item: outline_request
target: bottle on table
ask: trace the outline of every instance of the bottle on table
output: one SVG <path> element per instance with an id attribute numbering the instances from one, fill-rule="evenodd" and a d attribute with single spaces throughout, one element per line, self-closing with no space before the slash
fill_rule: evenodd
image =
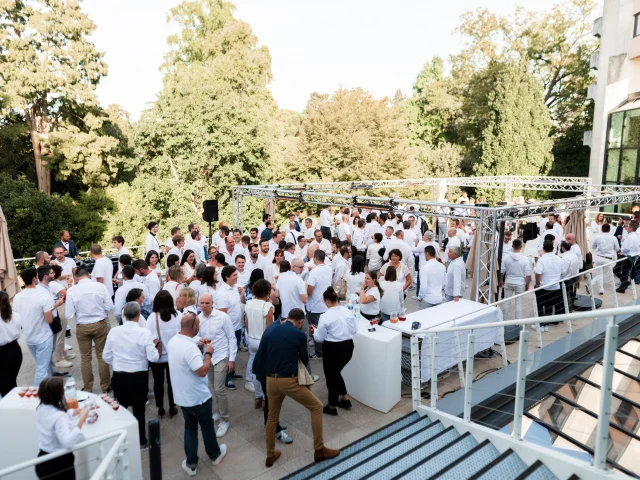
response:
<path id="1" fill-rule="evenodd" d="M 69 373 L 65 384 L 65 391 L 64 389 L 65 400 L 67 404 L 67 407 L 71 409 L 75 409 L 79 407 L 78 403 L 77 394 L 76 383 L 74 378 L 71 373 Z"/>

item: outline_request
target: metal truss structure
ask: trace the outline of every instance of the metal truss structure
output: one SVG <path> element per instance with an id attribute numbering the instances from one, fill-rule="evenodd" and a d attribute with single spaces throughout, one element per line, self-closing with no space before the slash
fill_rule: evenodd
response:
<path id="1" fill-rule="evenodd" d="M 550 213 L 566 213 L 577 210 L 597 209 L 604 206 L 640 202 L 640 186 L 626 185 L 593 185 L 590 178 L 578 177 L 493 176 L 489 177 L 432 178 L 397 180 L 379 180 L 344 182 L 326 182 L 270 185 L 239 186 L 233 187 L 233 223 L 236 228 L 243 229 L 243 197 L 250 197 L 328 206 L 348 206 L 379 210 L 394 213 L 405 213 L 412 206 L 412 213 L 423 216 L 463 219 L 477 223 L 476 239 L 479 243 L 474 272 L 476 289 L 475 300 L 492 304 L 494 276 L 497 266 L 496 255 L 500 226 L 506 222 L 538 217 Z M 435 191 L 446 191 L 447 186 L 499 189 L 510 199 L 514 190 L 568 192 L 567 198 L 514 205 L 495 206 L 475 205 L 463 209 L 459 204 L 389 197 L 380 197 L 356 194 L 364 190 L 433 187 Z"/>

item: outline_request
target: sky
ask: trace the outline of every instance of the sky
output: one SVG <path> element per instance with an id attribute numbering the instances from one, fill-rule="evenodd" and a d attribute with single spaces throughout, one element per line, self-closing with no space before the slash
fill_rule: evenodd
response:
<path id="1" fill-rule="evenodd" d="M 464 11 L 484 7 L 504 15 L 519 5 L 532 9 L 530 0 L 380 0 L 235 0 L 236 17 L 249 23 L 261 44 L 269 48 L 272 59 L 273 80 L 269 87 L 280 108 L 302 111 L 311 93 L 330 93 L 340 88 L 362 87 L 378 97 L 391 96 L 399 89 L 409 95 L 414 80 L 426 61 L 436 54 L 445 58 L 463 48 L 463 39 L 452 31 L 459 25 L 459 17 Z M 133 121 L 138 118 L 141 111 L 149 107 L 162 87 L 162 76 L 159 69 L 167 48 L 166 39 L 176 28 L 166 22 L 166 15 L 180 0 L 83 0 L 82 8 L 98 26 L 91 38 L 100 52 L 104 52 L 109 69 L 108 76 L 102 79 L 97 91 L 101 105 L 118 104 L 131 113 Z M 552 7 L 559 0 L 536 0 L 534 9 L 541 10 Z"/>

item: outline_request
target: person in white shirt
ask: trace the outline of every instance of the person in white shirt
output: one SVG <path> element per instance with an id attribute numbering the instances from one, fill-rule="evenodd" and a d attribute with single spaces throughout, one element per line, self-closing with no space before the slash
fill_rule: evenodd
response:
<path id="1" fill-rule="evenodd" d="M 260 250 L 258 244 L 251 244 L 249 248 L 249 256 L 246 260 L 245 264 L 245 268 L 249 273 L 256 269 L 261 269 L 264 273 L 265 267 L 265 257 L 260 256 Z"/>
<path id="2" fill-rule="evenodd" d="M 414 257 L 412 249 L 404 241 L 404 231 L 398 230 L 395 234 L 396 239 L 390 242 L 386 245 L 386 250 L 384 254 L 383 259 L 385 260 L 389 259 L 390 252 L 395 249 L 399 250 L 402 254 L 402 260 L 404 264 L 409 270 L 411 273 L 414 269 Z"/>
<path id="3" fill-rule="evenodd" d="M 580 269 L 582 269 L 583 264 L 584 260 L 580 246 L 577 244 L 575 234 L 569 232 L 566 236 L 566 241 L 570 244 L 571 250 L 576 256 L 579 260 Z"/>
<path id="4" fill-rule="evenodd" d="M 591 223 L 590 226 L 590 230 L 591 238 L 594 238 L 600 234 L 602 225 L 605 223 L 605 218 L 603 213 L 599 212 Z"/>
<path id="5" fill-rule="evenodd" d="M 200 426 L 206 453 L 214 465 L 218 465 L 227 453 L 227 447 L 223 444 L 218 446 L 212 413 L 212 396 L 208 386 L 207 375 L 211 367 L 214 349 L 211 344 L 204 344 L 204 356 L 200 351 L 196 337 L 201 327 L 200 320 L 193 312 L 187 312 L 182 316 L 180 332 L 168 342 L 167 347 L 169 369 L 173 382 L 175 401 L 181 408 L 184 419 L 184 446 L 186 458 L 182 463 L 182 469 L 190 476 L 195 476 L 197 472 L 198 454 L 198 426 Z M 201 297 L 201 301 L 209 297 L 205 295 Z"/>
<path id="6" fill-rule="evenodd" d="M 367 266 L 367 271 L 372 273 L 375 279 L 376 278 L 381 267 L 383 262 L 382 258 L 379 254 L 379 250 L 383 247 L 382 243 L 383 235 L 380 233 L 376 233 L 373 235 L 374 239 L 374 243 L 370 244 L 367 248 L 366 254 Z"/>
<path id="7" fill-rule="evenodd" d="M 359 297 L 360 307 L 360 312 L 363 317 L 368 320 L 372 320 L 380 317 L 380 305 L 382 293 L 381 288 L 375 275 L 373 275 L 369 272 L 364 274 L 364 279 L 360 288 L 356 293 Z"/>
<path id="8" fill-rule="evenodd" d="M 367 249 L 367 244 L 365 240 L 365 220 L 361 218 L 357 220 L 357 226 L 354 230 L 352 237 L 352 250 L 353 255 L 359 255 L 365 258 Z"/>
<path id="9" fill-rule="evenodd" d="M 556 234 L 557 237 L 559 241 L 562 241 L 564 234 L 563 228 L 558 214 L 553 214 L 549 215 L 549 222 L 552 223 L 552 228 Z"/>
<path id="10" fill-rule="evenodd" d="M 281 229 L 285 234 L 291 232 L 296 232 L 297 228 L 295 215 L 296 214 L 290 213 L 288 217 L 288 223 L 284 224 Z"/>
<path id="11" fill-rule="evenodd" d="M 128 293 L 131 289 L 136 288 L 143 290 L 145 298 L 149 295 L 145 284 L 134 280 L 134 278 L 136 271 L 134 267 L 130 265 L 127 265 L 122 268 L 123 284 L 118 289 L 115 294 L 114 301 L 114 316 L 120 325 L 122 325 L 122 310 L 126 302 L 126 298 Z"/>
<path id="12" fill-rule="evenodd" d="M 323 345 L 323 364 L 328 392 L 328 403 L 323 409 L 323 413 L 338 416 L 337 407 L 348 409 L 352 407 L 341 371 L 350 362 L 354 349 L 353 338 L 357 332 L 358 325 L 353 312 L 342 306 L 338 306 L 338 294 L 330 287 L 323 292 L 323 300 L 327 309 L 319 318 L 317 328 L 311 327 L 315 343 Z"/>
<path id="13" fill-rule="evenodd" d="M 269 241 L 269 249 L 270 251 L 274 251 L 280 247 L 279 245 L 283 238 L 283 233 L 277 230 L 273 232 L 273 237 Z"/>
<path id="14" fill-rule="evenodd" d="M 174 265 L 166 270 L 166 280 L 162 288 L 170 293 L 174 299 L 174 303 L 175 303 L 181 289 L 185 288 L 184 281 L 184 275 L 182 270 L 179 265 Z"/>
<path id="15" fill-rule="evenodd" d="M 307 239 L 302 235 L 301 235 L 297 238 L 298 242 L 295 249 L 295 253 L 294 256 L 304 261 L 307 257 L 307 249 L 308 251 Z"/>
<path id="16" fill-rule="evenodd" d="M 290 262 L 295 258 L 295 245 L 292 243 L 286 243 L 283 250 L 284 260 L 286 260 Z"/>
<path id="17" fill-rule="evenodd" d="M 229 426 L 230 410 L 226 390 L 230 382 L 229 375 L 234 371 L 238 342 L 233 329 L 232 320 L 226 312 L 215 308 L 210 294 L 204 294 L 200 300 L 201 313 L 198 317 L 200 321 L 200 337 L 209 342 L 213 347 L 213 356 L 211 360 L 211 367 L 208 373 L 218 409 L 214 414 L 214 420 L 220 420 L 217 433 L 217 438 L 225 435 Z"/>
<path id="18" fill-rule="evenodd" d="M 267 224 L 271 219 L 271 215 L 267 213 L 265 213 L 262 218 L 262 222 L 258 227 L 258 238 L 261 238 L 262 232 L 267 228 Z"/>
<path id="19" fill-rule="evenodd" d="M 352 237 L 351 236 L 351 228 L 349 224 L 349 215 L 342 215 L 342 222 L 338 225 L 337 229 L 338 237 L 342 242 L 347 242 L 351 244 Z"/>
<path id="20" fill-rule="evenodd" d="M 101 389 L 104 393 L 110 389 L 110 378 L 109 367 L 103 360 L 102 356 L 109 328 L 107 324 L 109 311 L 113 310 L 113 304 L 111 298 L 103 284 L 90 281 L 87 269 L 79 268 L 76 272 L 77 284 L 67 290 L 65 306 L 65 315 L 69 319 L 75 316 L 76 330 L 76 336 L 81 357 L 81 369 L 85 391 L 93 392 L 92 350 L 95 343 L 95 353 L 97 358 Z"/>
<path id="21" fill-rule="evenodd" d="M 575 290 L 575 284 L 577 280 L 577 276 L 579 273 L 581 262 L 571 249 L 571 245 L 567 242 L 563 241 L 560 246 L 560 256 L 563 262 L 562 273 L 562 277 L 567 279 L 564 282 L 568 302 L 570 310 L 576 295 Z"/>
<path id="22" fill-rule="evenodd" d="M 243 288 L 246 287 L 249 282 L 251 272 L 246 269 L 246 259 L 244 255 L 240 254 L 235 257 L 235 265 L 237 269 L 238 275 L 238 285 L 242 286 Z"/>
<path id="23" fill-rule="evenodd" d="M 178 234 L 173 237 L 172 241 L 174 246 L 170 249 L 165 260 L 165 266 L 167 266 L 167 262 L 170 255 L 176 255 L 181 260 L 184 249 L 185 241 L 184 236 Z"/>
<path id="24" fill-rule="evenodd" d="M 193 251 L 195 257 L 195 264 L 205 262 L 204 249 L 201 242 L 201 233 L 197 230 L 193 230 L 190 235 L 188 241 L 185 242 L 184 247 L 184 251 L 189 250 Z"/>
<path id="25" fill-rule="evenodd" d="M 89 413 L 86 408 L 68 409 L 65 401 L 64 392 L 65 380 L 61 377 L 50 377 L 42 380 L 38 390 L 39 405 L 36 410 L 35 419 L 39 435 L 39 457 L 64 450 L 69 452 L 54 459 L 37 464 L 35 470 L 39 479 L 75 479 L 74 454 L 70 450 L 85 439 L 81 431 Z"/>
<path id="26" fill-rule="evenodd" d="M 462 249 L 462 245 L 459 238 L 456 234 L 456 229 L 452 227 L 448 229 L 447 233 L 446 246 L 444 249 L 444 260 L 447 265 L 450 261 L 449 252 L 451 248 L 457 248 Z"/>
<path id="27" fill-rule="evenodd" d="M 176 226 L 171 229 L 171 234 L 167 239 L 165 242 L 165 253 L 168 253 L 175 246 L 172 239 L 175 235 L 179 235 L 181 233 L 181 229 L 180 228 Z M 150 250 L 147 250 L 147 255 L 149 251 Z"/>
<path id="28" fill-rule="evenodd" d="M 226 263 L 232 266 L 235 262 L 235 257 L 242 252 L 236 247 L 232 237 L 227 237 L 225 240 L 225 244 L 221 248 L 220 252 L 224 255 Z"/>
<path id="29" fill-rule="evenodd" d="M 95 263 L 91 274 L 91 278 L 93 281 L 101 283 L 105 286 L 110 297 L 113 297 L 114 293 L 112 279 L 114 274 L 112 261 L 103 255 L 101 246 L 98 244 L 91 244 L 90 251 Z"/>
<path id="30" fill-rule="evenodd" d="M 513 239 L 513 235 L 511 231 L 507 230 L 504 234 L 504 237 L 502 245 L 502 253 L 503 257 L 508 253 L 512 251 L 513 247 L 512 245 Z"/>
<path id="31" fill-rule="evenodd" d="M 226 240 L 229 236 L 230 232 L 229 228 L 221 222 L 219 225 L 218 233 L 213 236 L 212 243 L 218 246 L 220 253 L 225 248 Z"/>
<path id="32" fill-rule="evenodd" d="M 346 294 L 345 296 L 346 300 L 350 300 L 354 301 L 358 299 L 361 288 L 365 278 L 364 267 L 364 257 L 358 255 L 351 260 L 351 264 L 346 266 L 342 277 L 335 277 L 338 278 L 345 278 L 346 282 Z"/>
<path id="33" fill-rule="evenodd" d="M 397 270 L 397 280 L 402 287 L 403 292 L 407 290 L 412 284 L 412 275 L 410 270 L 403 262 L 403 253 L 398 249 L 393 249 L 389 251 L 389 262 L 383 265 L 378 274 L 379 277 L 384 277 L 388 269 L 392 268 Z"/>
<path id="34" fill-rule="evenodd" d="M 320 317 L 327 309 L 323 299 L 323 293 L 332 285 L 333 273 L 332 269 L 325 264 L 325 252 L 322 250 L 316 250 L 313 257 L 314 267 L 309 273 L 307 277 L 307 289 L 308 299 L 306 307 L 307 311 L 307 318 L 309 325 L 317 326 Z M 315 347 L 315 353 L 311 355 L 311 358 L 321 358 L 323 354 L 321 344 L 314 341 Z"/>
<path id="35" fill-rule="evenodd" d="M 53 311 L 54 307 L 53 299 L 49 293 L 38 287 L 38 274 L 36 268 L 27 268 L 19 274 L 26 287 L 13 298 L 13 311 L 16 312 L 21 321 L 21 325 L 24 333 L 27 346 L 35 360 L 35 375 L 33 385 L 38 386 L 42 380 L 51 374 L 50 366 L 52 358 L 54 343 L 53 334 L 50 326 L 54 319 Z"/>
<path id="36" fill-rule="evenodd" d="M 270 250 L 269 240 L 262 238 L 259 243 L 260 253 L 261 258 L 263 262 L 263 265 L 266 269 L 268 265 L 272 264 L 273 262 L 275 251 Z"/>
<path id="37" fill-rule="evenodd" d="M 323 237 L 323 233 L 319 230 L 314 231 L 314 241 L 311 243 L 317 245 L 319 249 L 323 251 L 327 255 L 331 255 L 332 248 L 329 240 L 325 237 Z"/>
<path id="38" fill-rule="evenodd" d="M 627 228 L 628 234 L 622 243 L 621 254 L 627 258 L 623 265 L 623 279 L 620 286 L 615 290 L 619 293 L 624 293 L 631 282 L 635 282 L 636 272 L 636 262 L 640 254 L 640 232 L 638 232 L 638 220 L 631 220 Z"/>
<path id="39" fill-rule="evenodd" d="M 130 251 L 124 246 L 125 242 L 125 240 L 123 236 L 119 235 L 112 237 L 112 241 L 114 249 L 118 251 L 117 252 L 118 258 L 125 254 L 131 255 Z"/>
<path id="40" fill-rule="evenodd" d="M 154 221 L 150 221 L 147 226 L 149 233 L 147 234 L 145 244 L 146 248 L 146 252 L 153 250 L 157 252 L 161 251 L 160 247 L 160 243 L 156 236 L 158 231 L 159 227 L 158 223 Z"/>
<path id="41" fill-rule="evenodd" d="M 305 305 L 308 299 L 307 291 L 304 282 L 300 276 L 304 268 L 304 262 L 296 257 L 290 265 L 281 263 L 280 268 L 281 272 L 276 285 L 276 294 L 279 298 L 282 305 L 282 317 L 286 318 L 290 310 L 297 308 L 304 310 Z"/>
<path id="42" fill-rule="evenodd" d="M 418 270 L 416 290 L 420 293 L 421 285 L 421 279 L 419 273 L 423 266 L 426 264 L 427 260 L 424 253 L 426 247 L 430 245 L 434 247 L 437 256 L 440 251 L 440 247 L 439 243 L 433 240 L 434 234 L 430 231 L 426 231 L 417 246 L 412 249 L 412 252 L 417 260 L 416 266 L 417 272 Z"/>
<path id="43" fill-rule="evenodd" d="M 617 254 L 620 250 L 619 244 L 616 238 L 610 234 L 610 225 L 606 223 L 602 225 L 602 234 L 595 237 L 592 243 L 593 262 L 594 268 L 600 267 L 617 259 Z M 604 295 L 603 284 L 603 269 L 596 270 L 596 276 L 592 279 L 591 285 L 587 284 L 587 291 L 595 285 L 598 289 L 600 295 Z"/>
<path id="44" fill-rule="evenodd" d="M 398 274 L 399 270 L 395 268 L 387 268 L 384 274 L 383 279 L 379 280 L 379 288 L 381 292 L 380 311 L 381 323 L 389 320 L 391 313 L 395 312 L 399 313 L 404 307 L 404 293 L 402 285 L 398 279 Z"/>
<path id="45" fill-rule="evenodd" d="M 561 240 L 557 233 L 553 228 L 553 222 L 547 222 L 545 229 L 542 233 L 539 238 L 539 242 L 538 249 L 542 250 L 543 243 L 547 235 L 552 235 L 555 237 L 554 244 L 554 249 L 557 250 Z"/>
<path id="46" fill-rule="evenodd" d="M 531 269 L 529 259 L 522 254 L 521 251 L 523 245 L 521 240 L 515 239 L 512 243 L 512 251 L 503 254 L 501 269 L 501 274 L 504 275 L 504 294 L 505 302 L 501 303 L 505 320 L 522 319 L 522 312 L 523 298 L 520 294 L 524 293 L 525 290 L 528 290 L 531 279 Z M 517 296 L 515 299 L 515 317 L 512 318 L 509 314 L 512 302 L 505 300 L 513 296 Z M 499 286 L 502 287 L 502 279 Z"/>
<path id="47" fill-rule="evenodd" d="M 314 227 L 313 222 L 311 218 L 307 217 L 304 221 L 304 225 L 302 228 L 302 232 L 305 238 L 310 241 L 313 240 L 314 236 L 314 232 L 316 228 Z"/>
<path id="48" fill-rule="evenodd" d="M 409 221 L 403 221 L 403 240 L 409 247 L 411 249 L 415 248 L 417 244 L 420 237 L 417 235 L 416 231 L 411 228 Z"/>
<path id="49" fill-rule="evenodd" d="M 12 310 L 9 295 L 5 292 L 0 290 L 0 363 L 3 367 L 0 370 L 0 396 L 5 397 L 11 390 L 17 386 L 17 378 L 22 362 L 22 351 L 18 341 L 20 337 L 20 332 L 22 328 L 19 318 L 19 314 Z"/>
<path id="50" fill-rule="evenodd" d="M 332 230 L 335 224 L 337 223 L 335 219 L 332 206 L 328 206 L 320 212 L 320 228 L 322 235 L 325 239 L 330 240 L 332 236 Z"/>
<path id="51" fill-rule="evenodd" d="M 222 282 L 217 288 L 216 303 L 218 310 L 226 314 L 230 317 L 234 330 L 238 348 L 240 348 L 243 324 L 241 304 L 245 304 L 245 290 L 243 286 L 238 285 L 238 272 L 235 266 L 228 265 L 223 268 L 220 274 Z M 232 367 L 229 371 L 228 382 L 229 385 L 231 379 L 242 379 L 243 377 L 235 373 L 235 371 Z M 226 388 L 233 387 L 233 383 Z"/>
<path id="52" fill-rule="evenodd" d="M 342 246 L 337 254 L 332 261 L 333 276 L 332 285 L 335 289 L 337 282 L 345 276 L 348 271 L 350 267 L 350 263 L 351 253 L 350 247 Z"/>
<path id="53" fill-rule="evenodd" d="M 446 302 L 451 301 L 457 302 L 464 296 L 466 287 L 466 266 L 464 261 L 461 256 L 461 251 L 460 247 L 453 247 L 448 249 L 449 264 L 446 272 L 444 289 Z"/>
<path id="54" fill-rule="evenodd" d="M 147 319 L 152 311 L 153 302 L 155 297 L 161 289 L 160 279 L 154 270 L 152 270 L 145 260 L 135 260 L 132 265 L 142 284 L 144 284 L 145 289 L 144 294 L 144 301 L 141 307 L 141 314 Z"/>
<path id="55" fill-rule="evenodd" d="M 75 272 L 77 267 L 75 260 L 71 258 L 65 256 L 65 250 L 63 246 L 59 246 L 54 248 L 53 252 L 55 259 L 50 263 L 59 265 L 62 269 L 62 273 L 59 279 L 67 284 L 67 287 L 73 285 Z"/>
<path id="56" fill-rule="evenodd" d="M 438 305 L 442 303 L 442 295 L 446 273 L 446 268 L 437 258 L 437 251 L 435 245 L 427 245 L 424 249 L 423 256 L 426 260 L 419 272 L 419 284 L 418 297 L 420 301 L 420 309 L 426 309 Z"/>
<path id="57" fill-rule="evenodd" d="M 135 302 L 128 302 L 123 309 L 124 324 L 111 329 L 108 335 L 103 353 L 103 358 L 106 363 L 112 366 L 113 372 L 111 383 L 115 397 L 123 408 L 132 407 L 134 416 L 138 420 L 140 447 L 147 447 L 145 413 L 145 404 L 147 400 L 149 362 L 157 362 L 159 358 L 158 346 L 158 339 L 153 339 L 150 332 L 146 329 L 139 326 L 140 312 L 139 305 Z"/>
<path id="58" fill-rule="evenodd" d="M 543 246 L 544 254 L 539 258 L 534 269 L 535 275 L 536 300 L 539 317 L 550 316 L 554 314 L 555 307 L 555 315 L 565 314 L 563 295 L 559 283 L 562 277 L 562 259 L 554 254 L 555 247 L 552 241 L 544 241 Z M 549 322 L 539 324 L 542 331 L 548 331 Z M 532 329 L 537 329 L 537 326 L 532 325 Z"/>
<path id="59" fill-rule="evenodd" d="M 385 226 L 384 231 L 383 238 L 381 243 L 387 250 L 389 245 L 389 244 L 395 240 L 393 227 L 391 226 Z"/>

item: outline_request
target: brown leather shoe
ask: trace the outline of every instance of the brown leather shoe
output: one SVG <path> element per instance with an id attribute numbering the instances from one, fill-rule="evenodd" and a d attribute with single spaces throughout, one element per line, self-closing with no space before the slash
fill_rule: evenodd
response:
<path id="1" fill-rule="evenodd" d="M 254 400 L 254 405 L 255 409 L 259 409 L 263 407 L 263 398 L 257 398 L 255 399 Z"/>
<path id="2" fill-rule="evenodd" d="M 314 461 L 319 461 L 336 457 L 340 454 L 339 450 L 330 449 L 326 447 L 323 447 L 323 449 L 315 450 L 314 455 Z"/>
<path id="3" fill-rule="evenodd" d="M 275 452 L 273 456 L 271 457 L 267 457 L 266 460 L 265 465 L 270 468 L 281 455 L 281 451 L 277 450 L 275 450 Z"/>

